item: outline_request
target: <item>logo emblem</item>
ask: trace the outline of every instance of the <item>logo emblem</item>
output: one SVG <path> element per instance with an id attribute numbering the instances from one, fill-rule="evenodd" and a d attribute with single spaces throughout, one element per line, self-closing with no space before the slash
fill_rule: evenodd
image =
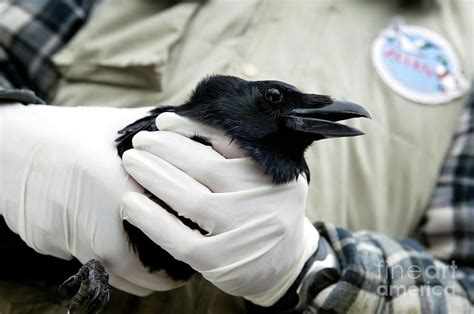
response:
<path id="1" fill-rule="evenodd" d="M 419 103 L 432 105 L 446 103 L 465 94 L 469 88 L 469 82 L 464 78 L 458 58 L 450 44 L 438 34 L 424 28 L 405 24 L 401 18 L 397 18 L 386 28 L 379 33 L 372 46 L 372 60 L 377 73 L 386 84 L 403 97 Z"/>

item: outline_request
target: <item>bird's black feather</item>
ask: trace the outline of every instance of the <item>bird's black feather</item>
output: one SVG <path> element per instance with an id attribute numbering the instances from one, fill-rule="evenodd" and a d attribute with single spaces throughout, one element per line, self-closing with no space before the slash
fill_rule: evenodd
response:
<path id="1" fill-rule="evenodd" d="M 156 117 L 160 114 L 164 112 L 171 112 L 176 111 L 174 107 L 169 106 L 167 107 L 155 108 L 149 112 L 149 115 L 142 118 L 138 120 L 118 131 L 119 136 L 116 140 L 117 145 L 116 145 L 118 154 L 121 158 L 125 151 L 133 147 L 132 142 L 133 136 L 142 131 L 158 131 L 155 122 Z"/>

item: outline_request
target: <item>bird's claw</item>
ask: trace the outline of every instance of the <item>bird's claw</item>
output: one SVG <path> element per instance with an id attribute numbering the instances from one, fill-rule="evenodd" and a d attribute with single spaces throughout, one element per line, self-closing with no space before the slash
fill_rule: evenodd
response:
<path id="1" fill-rule="evenodd" d="M 110 288 L 108 283 L 109 277 L 101 263 L 96 260 L 90 260 L 79 269 L 78 273 L 70 277 L 59 286 L 58 290 L 61 290 L 64 286 L 72 288 L 79 286 L 79 290 L 72 298 L 68 309 L 68 313 L 72 313 L 80 307 L 86 300 L 90 299 L 90 301 L 86 308 L 86 313 L 99 313 L 105 306 L 108 302 L 110 297 Z"/>

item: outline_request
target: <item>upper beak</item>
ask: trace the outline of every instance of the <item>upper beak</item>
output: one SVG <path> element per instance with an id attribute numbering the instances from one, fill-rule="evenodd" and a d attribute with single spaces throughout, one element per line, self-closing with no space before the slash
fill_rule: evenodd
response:
<path id="1" fill-rule="evenodd" d="M 371 115 L 366 109 L 361 106 L 351 102 L 339 101 L 334 101 L 331 103 L 319 108 L 302 107 L 296 108 L 286 113 L 282 114 L 283 124 L 286 128 L 296 131 L 313 134 L 320 138 L 324 138 L 343 137 L 363 135 L 364 133 L 357 129 L 343 124 L 335 123 L 338 121 L 363 117 L 371 119 Z"/>

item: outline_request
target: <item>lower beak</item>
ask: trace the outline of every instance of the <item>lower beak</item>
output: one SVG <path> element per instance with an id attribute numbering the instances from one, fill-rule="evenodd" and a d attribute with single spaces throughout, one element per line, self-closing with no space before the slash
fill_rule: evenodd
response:
<path id="1" fill-rule="evenodd" d="M 371 119 L 370 113 L 363 107 L 354 103 L 339 101 L 335 101 L 325 106 L 317 108 L 296 108 L 282 115 L 281 117 L 283 125 L 288 129 L 309 134 L 313 134 L 319 139 L 324 138 L 345 137 L 363 135 L 364 133 L 357 129 L 346 125 L 337 123 L 339 121 L 355 118 L 360 118 L 362 117 Z"/>

